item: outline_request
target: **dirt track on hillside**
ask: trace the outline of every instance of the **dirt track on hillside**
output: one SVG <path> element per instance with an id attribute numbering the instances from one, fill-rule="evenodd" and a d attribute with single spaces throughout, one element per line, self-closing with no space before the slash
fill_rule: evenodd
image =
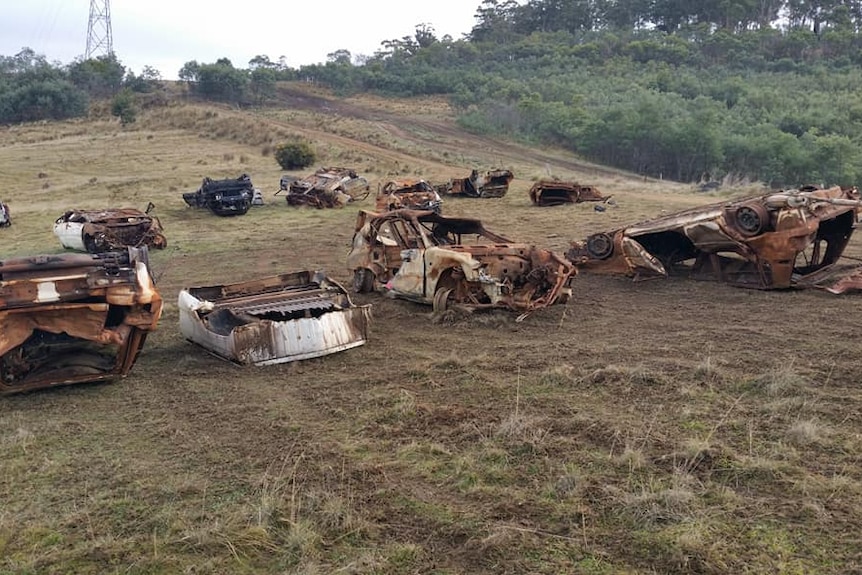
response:
<path id="1" fill-rule="evenodd" d="M 152 133 L 111 129 L 87 131 L 85 147 L 73 136 L 58 135 L 37 146 L 15 142 L 11 129 L 0 147 L 0 165 L 15 166 L 16 204 L 15 241 L 40 250 L 50 239 L 50 225 L 70 200 L 98 205 L 115 192 L 105 184 L 147 182 L 124 200 L 153 200 L 169 238 L 169 248 L 150 257 L 167 310 L 127 380 L 111 385 L 83 385 L 3 398 L 0 419 L 0 571 L 52 573 L 549 573 L 847 573 L 862 568 L 857 530 L 862 502 L 862 390 L 857 338 L 862 316 L 859 296 L 833 296 L 819 291 L 757 291 L 677 278 L 641 282 L 582 274 L 574 280 L 574 298 L 517 322 L 505 310 L 439 320 L 427 307 L 373 293 L 355 297 L 374 308 L 368 344 L 333 356 L 280 366 L 244 368 L 219 360 L 184 340 L 178 330 L 177 293 L 184 286 L 217 284 L 299 269 L 322 269 L 349 285 L 345 261 L 358 208 L 370 208 L 371 201 L 342 210 L 292 209 L 278 197 L 240 217 L 223 219 L 185 207 L 179 193 L 208 170 L 249 171 L 256 182 L 276 183 L 279 172 L 258 149 L 178 130 Z M 356 149 L 384 167 L 396 160 L 440 172 L 473 168 L 428 158 L 431 152 L 450 149 L 541 171 L 546 162 L 588 177 L 592 169 L 560 151 L 533 150 L 460 132 L 448 117 L 437 119 L 297 92 L 284 105 L 380 125 L 417 148 L 384 148 L 310 125 L 294 125 L 323 149 Z M 536 209 L 524 194 L 524 180 L 503 199 L 446 199 L 444 213 L 479 216 L 495 232 L 562 251 L 571 239 L 716 198 L 667 191 L 664 186 L 609 171 L 595 176 L 613 191 L 618 205 L 600 213 L 587 204 Z M 57 191 L 64 181 L 80 181 L 73 196 Z M 862 237 L 853 237 L 850 253 L 862 256 Z M 99 165 L 98 183 L 89 183 L 91 165 Z"/>

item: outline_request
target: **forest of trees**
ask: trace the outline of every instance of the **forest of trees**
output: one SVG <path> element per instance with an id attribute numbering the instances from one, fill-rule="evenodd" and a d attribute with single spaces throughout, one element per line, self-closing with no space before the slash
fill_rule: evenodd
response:
<path id="1" fill-rule="evenodd" d="M 384 41 L 373 55 L 355 55 L 344 49 L 331 53 L 325 63 L 292 69 L 261 54 L 250 61 L 247 68 L 236 68 L 226 57 L 213 63 L 187 62 L 178 76 L 196 97 L 244 105 L 264 105 L 274 97 L 277 82 L 302 78 L 325 84 L 341 94 L 369 92 L 400 97 L 439 95 L 449 98 L 463 127 L 473 131 L 563 146 L 591 160 L 651 176 L 690 181 L 730 176 L 780 186 L 807 184 L 859 185 L 862 173 L 862 0 L 484 0 L 477 8 L 474 28 L 462 38 L 438 37 L 432 25 L 418 24 L 413 35 Z M 135 78 L 114 59 L 75 62 L 65 67 L 51 66 L 27 49 L 14 57 L 0 57 L 0 123 L 81 115 L 89 100 L 126 90 L 145 91 L 158 83 L 158 72 L 150 70 Z"/>

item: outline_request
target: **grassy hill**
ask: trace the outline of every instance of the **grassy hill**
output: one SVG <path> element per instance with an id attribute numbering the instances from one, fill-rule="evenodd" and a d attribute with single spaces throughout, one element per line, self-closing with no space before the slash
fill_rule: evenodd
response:
<path id="1" fill-rule="evenodd" d="M 822 573 L 846 573 L 862 569 L 858 532 L 862 481 L 857 459 L 862 436 L 858 326 L 862 317 L 856 299 L 815 292 L 760 292 L 676 279 L 635 284 L 625 279 L 579 275 L 571 302 L 540 311 L 519 324 L 506 312 L 479 313 L 450 322 L 433 322 L 429 308 L 371 293 L 355 300 L 374 305 L 371 340 L 363 347 L 324 358 L 267 368 L 241 368 L 217 359 L 186 342 L 179 333 L 175 299 L 179 289 L 312 267 L 349 282 L 345 262 L 357 209 L 373 207 L 372 199 L 342 210 L 291 209 L 276 192 L 281 173 L 270 152 L 281 140 L 299 134 L 315 144 L 321 165 L 353 166 L 375 186 L 398 174 L 438 181 L 493 167 L 511 168 L 517 176 L 506 198 L 446 200 L 443 213 L 477 216 L 494 232 L 562 251 L 572 239 L 748 190 L 703 194 L 683 185 L 634 177 L 585 162 L 558 150 L 529 148 L 458 131 L 446 104 L 436 100 L 337 99 L 303 85 L 283 86 L 280 107 L 261 110 L 239 110 L 182 102 L 146 109 L 127 129 L 97 114 L 87 120 L 13 126 L 0 131 L 0 166 L 15 225 L 0 231 L 0 257 L 60 252 L 50 226 L 65 209 L 156 205 L 170 245 L 150 258 L 167 310 L 128 379 L 112 384 L 70 387 L 0 398 L 0 573 Z M 225 219 L 185 207 L 180 194 L 196 189 L 203 177 L 234 177 L 247 172 L 268 202 L 241 217 Z M 589 183 L 614 196 L 617 206 L 600 213 L 588 204 L 536 209 L 526 195 L 533 180 L 548 175 Z M 853 238 L 849 253 L 861 256 L 860 238 Z"/>

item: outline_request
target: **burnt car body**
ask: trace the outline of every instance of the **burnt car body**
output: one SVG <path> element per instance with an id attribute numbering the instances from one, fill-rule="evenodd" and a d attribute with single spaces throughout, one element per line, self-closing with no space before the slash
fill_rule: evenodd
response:
<path id="1" fill-rule="evenodd" d="M 147 213 L 133 208 L 98 210 L 68 210 L 54 222 L 53 231 L 64 248 L 95 253 L 134 247 L 147 246 L 148 248 L 163 249 L 168 245 L 160 221 Z"/>
<path id="2" fill-rule="evenodd" d="M 857 189 L 804 187 L 800 189 L 766 194 L 694 208 L 605 233 L 598 233 L 572 245 L 566 256 L 581 269 L 591 272 L 625 274 L 639 280 L 666 276 L 671 274 L 722 281 L 738 286 L 763 289 L 777 289 L 812 286 L 835 290 L 830 284 L 834 278 L 830 277 L 849 240 L 855 227 L 860 207 Z M 855 287 L 845 281 L 839 292 Z"/>
<path id="3" fill-rule="evenodd" d="M 505 196 L 514 175 L 512 171 L 503 169 L 491 170 L 481 174 L 475 168 L 467 178 L 455 178 L 444 184 L 436 187 L 441 194 L 455 196 L 479 198 L 497 198 Z"/>
<path id="4" fill-rule="evenodd" d="M 388 181 L 378 192 L 374 208 L 379 212 L 390 211 L 400 209 L 429 210 L 439 213 L 442 208 L 442 200 L 436 189 L 425 180 L 412 178 Z"/>
<path id="5" fill-rule="evenodd" d="M 370 292 L 378 285 L 384 285 L 396 296 L 426 304 L 432 304 L 435 311 L 443 311 L 454 305 L 469 309 L 506 308 L 521 312 L 519 320 L 535 310 L 567 298 L 570 294 L 568 283 L 575 270 L 572 264 L 555 253 L 526 244 L 516 243 L 485 229 L 480 220 L 442 216 L 432 211 L 404 210 L 382 213 L 360 211 L 356 223 L 352 249 L 348 257 L 348 266 L 354 273 L 354 291 Z"/>
<path id="6" fill-rule="evenodd" d="M 0 227 L 6 227 L 10 226 L 12 222 L 9 208 L 7 204 L 0 202 Z"/>
<path id="7" fill-rule="evenodd" d="M 583 185 L 576 182 L 547 179 L 543 179 L 534 183 L 529 192 L 529 196 L 533 204 L 540 206 L 551 206 L 569 203 L 577 203 L 591 201 L 607 201 L 611 196 L 604 196 L 595 186 Z"/>
<path id="8" fill-rule="evenodd" d="M 51 386 L 113 379 L 126 376 L 137 359 L 149 332 L 155 329 L 162 310 L 162 300 L 154 285 L 148 266 L 146 248 L 130 248 L 126 250 L 99 254 L 65 254 L 10 258 L 0 262 L 0 393 L 11 393 Z"/>
<path id="9" fill-rule="evenodd" d="M 242 364 L 266 365 L 313 358 L 352 348 L 366 343 L 371 306 L 355 306 L 343 286 L 319 272 L 301 271 L 232 284 L 189 288 L 180 291 L 178 302 L 181 331 L 186 338 L 220 357 Z"/>
<path id="10" fill-rule="evenodd" d="M 358 175 L 353 169 L 337 167 L 324 167 L 310 175 L 298 180 L 287 180 L 283 177 L 280 182 L 281 189 L 276 194 L 287 190 L 286 200 L 288 205 L 297 206 L 306 205 L 319 208 L 342 207 L 348 203 L 366 198 L 370 192 L 370 187 L 368 182 L 365 178 Z"/>
<path id="11" fill-rule="evenodd" d="M 252 204 L 254 196 L 254 189 L 250 177 L 246 174 L 242 174 L 238 178 L 215 180 L 208 177 L 204 178 L 200 187 L 194 192 L 183 193 L 183 198 L 186 204 L 190 207 L 209 209 L 213 213 L 219 216 L 233 216 L 246 214 Z"/>

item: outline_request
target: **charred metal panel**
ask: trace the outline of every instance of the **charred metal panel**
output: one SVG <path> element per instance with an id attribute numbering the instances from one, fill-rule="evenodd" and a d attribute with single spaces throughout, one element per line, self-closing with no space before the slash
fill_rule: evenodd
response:
<path id="1" fill-rule="evenodd" d="M 283 177 L 280 191 L 287 191 L 286 201 L 288 205 L 297 206 L 306 205 L 319 208 L 342 207 L 348 203 L 361 200 L 368 196 L 370 189 L 368 181 L 364 177 L 358 176 L 354 169 L 338 167 L 319 168 L 315 173 L 298 180 L 291 180 L 285 181 Z"/>
<path id="2" fill-rule="evenodd" d="M 65 248 L 97 253 L 128 248 L 145 246 L 149 248 L 162 249 L 168 245 L 159 219 L 132 207 L 121 209 L 89 210 L 69 210 L 54 222 L 54 233 Z"/>
<path id="3" fill-rule="evenodd" d="M 799 189 L 766 194 L 694 208 L 605 233 L 594 234 L 582 242 L 574 242 L 566 257 L 581 269 L 601 273 L 623 273 L 638 279 L 678 274 L 700 279 L 712 279 L 746 287 L 765 289 L 816 286 L 841 257 L 854 230 L 862 204 L 857 189 L 835 187 L 824 189 L 807 187 Z M 834 290 L 854 289 L 854 279 L 848 279 Z"/>
<path id="4" fill-rule="evenodd" d="M 101 254 L 67 254 L 11 258 L 0 262 L 0 393 L 11 393 L 50 386 L 111 379 L 127 375 L 141 350 L 148 333 L 155 329 L 162 310 L 162 300 L 153 283 L 148 266 L 146 247 Z"/>
<path id="5" fill-rule="evenodd" d="M 512 171 L 503 169 L 496 169 L 481 173 L 477 170 L 472 170 L 470 176 L 465 178 L 454 178 L 445 184 L 435 186 L 440 193 L 447 195 L 480 198 L 497 198 L 505 196 L 514 175 Z"/>
<path id="6" fill-rule="evenodd" d="M 240 364 L 267 365 L 313 358 L 363 345 L 367 338 L 371 306 L 355 306 L 342 286 L 318 272 L 302 271 L 233 284 L 188 288 L 181 291 L 178 300 L 181 331 L 186 338 L 217 355 Z"/>
<path id="7" fill-rule="evenodd" d="M 254 196 L 254 188 L 250 178 L 247 174 L 242 174 L 237 178 L 216 180 L 206 177 L 202 180 L 202 184 L 196 191 L 183 194 L 183 199 L 189 207 L 206 208 L 218 216 L 233 216 L 246 214 L 251 206 Z"/>
<path id="8" fill-rule="evenodd" d="M 576 182 L 542 179 L 533 184 L 529 191 L 529 195 L 532 203 L 539 206 L 550 206 L 568 203 L 577 203 L 589 201 L 607 201 L 611 196 L 604 196 L 595 186 L 583 185 Z"/>
<path id="9" fill-rule="evenodd" d="M 570 292 L 568 284 L 576 268 L 564 258 L 550 251 L 526 244 L 519 244 L 486 230 L 479 220 L 443 216 L 430 211 L 398 210 L 382 214 L 361 211 L 357 220 L 352 250 L 348 257 L 348 265 L 354 272 L 354 290 L 369 291 L 376 285 L 385 285 L 398 297 L 433 305 L 435 310 L 442 311 L 453 305 L 471 309 L 502 307 L 521 312 L 521 318 L 535 310 L 567 298 Z"/>
<path id="10" fill-rule="evenodd" d="M 376 210 L 380 212 L 402 209 L 428 210 L 440 213 L 442 206 L 442 200 L 434 187 L 424 180 L 418 179 L 401 179 L 387 182 L 378 192 L 375 205 Z"/>

